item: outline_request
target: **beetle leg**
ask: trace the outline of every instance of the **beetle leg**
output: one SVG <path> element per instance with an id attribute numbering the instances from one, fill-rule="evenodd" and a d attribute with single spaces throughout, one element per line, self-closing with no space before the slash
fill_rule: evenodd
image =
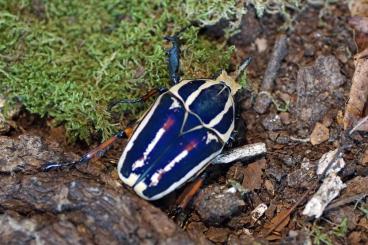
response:
<path id="1" fill-rule="evenodd" d="M 208 175 L 207 172 L 204 172 L 197 178 L 188 186 L 187 186 L 183 192 L 179 197 L 177 200 L 177 208 L 180 209 L 186 209 L 189 203 L 198 192 L 201 187 L 203 186 L 204 182 Z"/>
<path id="2" fill-rule="evenodd" d="M 175 208 L 170 212 L 170 216 L 175 219 L 175 220 L 178 224 L 180 227 L 184 227 L 188 219 L 189 215 L 187 208 L 190 202 L 198 192 L 199 190 L 203 185 L 204 181 L 207 177 L 207 173 L 205 172 L 204 172 L 189 185 L 185 188 L 183 192 L 179 197 L 176 202 Z"/>
<path id="3" fill-rule="evenodd" d="M 110 110 L 114 107 L 119 104 L 132 104 L 139 103 L 147 101 L 151 97 L 159 95 L 167 91 L 169 89 L 165 88 L 156 88 L 149 90 L 146 94 L 141 97 L 137 98 L 129 99 L 124 99 L 113 101 L 109 104 L 108 109 L 109 110 Z"/>
<path id="4" fill-rule="evenodd" d="M 179 83 L 180 79 L 180 74 L 179 76 L 180 68 L 180 44 L 179 39 L 177 35 L 173 35 L 175 36 L 168 36 L 164 37 L 164 39 L 172 43 L 172 47 L 166 51 L 166 52 L 168 56 L 168 67 L 170 79 L 173 85 Z"/>
<path id="5" fill-rule="evenodd" d="M 95 148 L 83 155 L 79 160 L 71 162 L 47 162 L 42 165 L 41 168 L 42 171 L 47 171 L 74 167 L 79 164 L 86 163 L 90 160 L 96 157 L 97 158 L 103 156 L 105 152 L 109 149 L 111 145 L 117 141 L 118 139 L 129 138 L 132 133 L 132 128 L 128 128 L 124 130 L 122 130 L 117 133 L 112 137 Z"/>

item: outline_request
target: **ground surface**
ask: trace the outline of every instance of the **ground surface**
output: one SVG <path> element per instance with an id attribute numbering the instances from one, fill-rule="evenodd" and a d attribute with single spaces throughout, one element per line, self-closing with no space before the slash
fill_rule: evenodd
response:
<path id="1" fill-rule="evenodd" d="M 177 243 L 188 244 L 191 238 L 197 243 L 212 243 L 245 244 L 257 239 L 258 243 L 307 244 L 309 240 L 316 244 L 368 244 L 368 230 L 367 201 L 361 198 L 329 210 L 318 220 L 309 220 L 301 214 L 305 201 L 271 234 L 264 236 L 273 223 L 295 203 L 316 180 L 315 171 L 318 159 L 329 150 L 334 150 L 341 142 L 342 129 L 338 122 L 338 115 L 343 111 L 347 98 L 354 69 L 351 56 L 357 52 L 352 31 L 346 22 L 350 12 L 345 4 L 336 4 L 324 9 L 309 6 L 297 17 L 287 33 L 278 29 L 283 23 L 278 16 L 257 19 L 253 11 L 249 11 L 244 17 L 241 32 L 230 39 L 230 43 L 236 45 L 239 58 L 252 55 L 254 59 L 248 71 L 252 93 L 245 93 L 241 103 L 242 115 L 246 128 L 243 133 L 246 143 L 266 142 L 268 151 L 265 157 L 246 163 L 237 163 L 231 166 L 209 168 L 210 177 L 188 211 L 182 231 L 176 226 L 183 220 L 177 219 L 169 220 L 166 216 L 171 210 L 180 191 L 158 202 L 151 204 L 141 200 L 120 184 L 114 167 L 126 142 L 116 146 L 105 157 L 77 170 L 41 173 L 36 169 L 44 160 L 77 159 L 73 152 L 79 155 L 91 147 L 81 143 L 74 146 L 66 145 L 63 128 L 49 128 L 45 120 L 25 112 L 21 113 L 15 122 L 19 127 L 0 139 L 2 141 L 0 211 L 0 234 L 8 240 L 24 237 L 23 243 L 36 240 L 57 241 L 66 237 L 65 243 L 104 243 L 108 240 L 114 243 Z M 355 194 L 368 193 L 368 160 L 364 159 L 367 142 L 363 134 L 344 155 L 346 165 L 339 175 L 347 186 L 336 200 L 343 201 Z M 275 42 L 282 33 L 287 35 L 288 52 L 281 64 L 272 93 L 275 102 L 283 106 L 287 100 L 291 102 L 284 112 L 273 103 L 265 113 L 257 113 L 255 96 L 260 87 Z M 267 206 L 267 211 L 257 220 L 252 219 L 252 210 L 262 203 Z M 226 192 L 232 186 L 238 187 L 236 193 Z M 215 36 L 209 29 L 203 35 Z M 316 125 L 319 131 L 311 134 Z"/>

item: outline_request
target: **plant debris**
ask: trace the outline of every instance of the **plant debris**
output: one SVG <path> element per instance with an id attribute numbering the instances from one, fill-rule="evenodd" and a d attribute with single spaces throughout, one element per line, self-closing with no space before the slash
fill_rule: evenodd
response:
<path id="1" fill-rule="evenodd" d="M 365 105 L 367 100 L 368 94 L 368 48 L 354 56 L 355 71 L 352 80 L 352 85 L 350 90 L 349 99 L 348 103 L 345 110 L 344 119 L 344 128 L 348 129 L 359 120 L 362 116 Z"/>
<path id="2" fill-rule="evenodd" d="M 337 197 L 342 189 L 347 186 L 341 181 L 340 177 L 333 173 L 324 179 L 324 180 L 318 191 L 316 192 L 306 205 L 302 213 L 304 215 L 312 217 L 318 218 L 322 215 L 325 208 L 333 199 Z"/>

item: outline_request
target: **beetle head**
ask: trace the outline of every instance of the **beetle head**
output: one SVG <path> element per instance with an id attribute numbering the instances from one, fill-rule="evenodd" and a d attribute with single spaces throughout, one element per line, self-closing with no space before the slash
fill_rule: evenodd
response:
<path id="1" fill-rule="evenodd" d="M 241 64 L 238 68 L 236 72 L 232 75 L 229 75 L 224 69 L 222 72 L 216 79 L 216 81 L 223 82 L 228 86 L 231 90 L 232 95 L 235 95 L 240 88 L 241 90 L 241 88 L 240 84 L 236 82 L 236 81 L 246 69 L 247 67 L 250 63 L 252 59 L 252 57 L 247 57 Z"/>
<path id="2" fill-rule="evenodd" d="M 241 87 L 240 84 L 238 84 L 232 76 L 228 75 L 228 73 L 224 70 L 223 70 L 220 75 L 216 78 L 216 81 L 221 82 L 223 82 L 230 88 L 232 96 L 233 94 L 234 96 Z"/>

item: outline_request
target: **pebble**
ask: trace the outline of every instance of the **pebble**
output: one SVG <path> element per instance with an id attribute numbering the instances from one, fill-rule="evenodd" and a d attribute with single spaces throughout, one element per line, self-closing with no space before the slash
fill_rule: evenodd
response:
<path id="1" fill-rule="evenodd" d="M 210 227 L 206 233 L 206 237 L 210 240 L 214 242 L 222 243 L 226 242 L 230 232 L 231 231 L 227 228 L 222 228 Z"/>
<path id="2" fill-rule="evenodd" d="M 194 207 L 197 212 L 201 218 L 203 222 L 213 225 L 219 225 L 226 220 L 230 218 L 241 210 L 241 209 L 245 204 L 243 200 L 240 197 L 239 193 L 235 192 L 226 192 L 226 189 L 222 188 L 217 185 L 211 185 L 201 191 L 196 199 L 194 203 Z"/>
<path id="3" fill-rule="evenodd" d="M 329 129 L 324 125 L 320 123 L 316 123 L 315 127 L 314 128 L 310 137 L 311 144 L 313 145 L 317 145 L 322 143 L 328 140 L 329 138 Z"/>
<path id="4" fill-rule="evenodd" d="M 264 114 L 267 110 L 272 101 L 269 95 L 268 95 L 264 93 L 259 93 L 261 94 L 258 94 L 254 107 L 254 110 L 259 114 Z"/>
<path id="5" fill-rule="evenodd" d="M 262 124 L 265 129 L 269 131 L 273 131 L 282 130 L 283 128 L 283 127 L 280 116 L 277 114 L 269 114 L 262 120 Z"/>
<path id="6" fill-rule="evenodd" d="M 291 123 L 290 114 L 287 112 L 281 112 L 279 115 L 282 123 L 285 125 L 289 125 Z"/>

